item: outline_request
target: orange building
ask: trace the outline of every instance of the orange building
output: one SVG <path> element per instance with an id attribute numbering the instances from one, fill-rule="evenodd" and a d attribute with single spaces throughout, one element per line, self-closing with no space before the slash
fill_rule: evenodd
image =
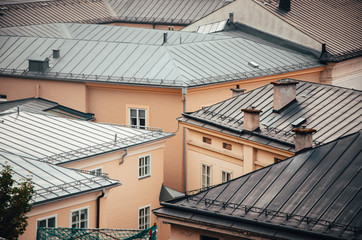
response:
<path id="1" fill-rule="evenodd" d="M 68 170 L 81 175 L 87 175 L 89 179 L 84 180 L 86 185 L 75 176 L 69 176 L 72 189 L 67 191 L 68 183 L 62 183 L 64 177 L 55 173 L 50 176 L 43 176 L 44 186 L 39 182 L 36 188 L 45 188 L 36 193 L 34 198 L 38 203 L 30 215 L 29 234 L 35 234 L 37 220 L 56 215 L 57 227 L 74 227 L 69 222 L 69 211 L 81 208 L 80 215 L 85 211 L 89 213 L 86 225 L 76 225 L 75 227 L 88 228 L 107 228 L 144 229 L 158 223 L 160 234 L 167 233 L 167 229 L 163 229 L 151 212 L 152 209 L 159 207 L 159 195 L 163 181 L 164 148 L 166 140 L 172 135 L 156 129 L 140 129 L 114 125 L 97 123 L 60 117 L 49 114 L 19 111 L 15 108 L 2 112 L 0 126 L 0 148 L 1 152 L 17 155 L 24 159 L 31 159 L 33 165 L 48 166 L 47 168 L 64 169 L 57 166 L 77 169 L 78 173 L 74 170 Z M 98 179 L 120 186 L 110 191 L 106 190 Z M 55 202 L 49 203 L 39 196 L 40 192 L 51 195 Z M 97 197 L 102 207 L 101 211 L 97 216 L 97 225 L 95 215 Z M 64 188 L 65 201 L 55 201 L 59 195 L 58 191 Z M 86 195 L 78 197 L 78 192 L 84 187 Z M 58 186 L 47 188 L 48 184 L 53 183 Z M 113 181 L 103 177 L 108 175 Z M 28 166 L 24 163 L 23 167 Z M 38 173 L 37 169 L 34 174 Z"/>
<path id="2" fill-rule="evenodd" d="M 12 100 L 33 97 L 42 97 L 83 112 L 91 112 L 95 114 L 96 121 L 129 125 L 142 128 L 146 126 L 159 127 L 168 132 L 176 132 L 176 136 L 168 141 L 165 151 L 165 184 L 178 190 L 184 190 L 184 163 L 182 146 L 184 135 L 176 120 L 183 112 L 196 110 L 203 106 L 219 102 L 230 97 L 242 89 L 250 90 L 276 80 L 290 77 L 301 80 L 319 82 L 321 73 L 326 67 L 317 61 L 320 53 L 297 45 L 288 44 L 286 48 L 281 40 L 278 45 L 250 35 L 202 34 L 111 26 L 67 23 L 69 24 L 48 24 L 0 29 L 0 38 L 3 43 L 0 58 L 0 93 L 4 99 Z"/>
<path id="3" fill-rule="evenodd" d="M 328 85 L 286 79 L 277 81 L 210 106 L 205 107 L 193 112 L 184 113 L 179 120 L 181 125 L 187 129 L 186 151 L 187 155 L 187 190 L 205 188 L 225 182 L 290 157 L 302 149 L 314 147 L 334 140 L 345 135 L 361 131 L 362 127 L 362 96 L 361 91 Z M 303 126 L 309 128 L 304 131 Z M 296 132 L 291 131 L 298 128 Z"/>

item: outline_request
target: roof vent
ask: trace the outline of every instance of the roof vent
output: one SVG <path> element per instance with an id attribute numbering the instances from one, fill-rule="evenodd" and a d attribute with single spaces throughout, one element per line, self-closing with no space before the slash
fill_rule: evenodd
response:
<path id="1" fill-rule="evenodd" d="M 298 119 L 291 123 L 292 127 L 295 127 L 293 128 L 297 127 L 306 122 L 306 119 L 304 118 L 298 118 Z"/>
<path id="2" fill-rule="evenodd" d="M 28 59 L 29 63 L 29 71 L 36 72 L 40 72 L 44 73 L 49 67 L 49 58 L 45 57 L 46 58 L 37 57 L 33 57 Z"/>
<path id="3" fill-rule="evenodd" d="M 234 16 L 233 12 L 230 12 L 229 15 L 229 23 L 234 23 Z"/>
<path id="4" fill-rule="evenodd" d="M 168 34 L 166 31 L 163 35 L 163 44 L 166 44 L 167 42 Z"/>
<path id="5" fill-rule="evenodd" d="M 247 63 L 254 68 L 259 68 L 259 64 L 255 62 L 251 61 Z"/>
<path id="6" fill-rule="evenodd" d="M 58 49 L 53 49 L 53 58 L 59 58 L 60 56 L 60 50 Z"/>
<path id="7" fill-rule="evenodd" d="M 291 5 L 291 0 L 280 0 L 279 5 L 279 9 L 283 10 L 284 11 L 288 11 L 286 12 L 290 11 L 291 7 L 290 9 Z"/>

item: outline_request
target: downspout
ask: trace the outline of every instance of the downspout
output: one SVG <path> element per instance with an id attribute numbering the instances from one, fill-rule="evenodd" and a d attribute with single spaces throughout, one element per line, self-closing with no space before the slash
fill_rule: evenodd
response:
<path id="1" fill-rule="evenodd" d="M 119 165 L 123 164 L 124 162 L 125 157 L 128 155 L 128 147 L 127 149 L 126 147 L 125 152 L 121 157 L 121 162 L 120 160 Z"/>
<path id="2" fill-rule="evenodd" d="M 186 175 L 187 177 L 187 173 L 186 166 L 187 168 L 186 159 L 186 129 L 184 126 L 183 133 L 183 159 L 184 177 L 184 191 L 186 194 L 187 186 L 187 180 Z M 183 109 L 183 113 L 187 112 L 186 111 L 187 105 L 186 96 L 187 92 L 187 88 L 182 88 L 182 93 Z"/>
<path id="3" fill-rule="evenodd" d="M 105 194 L 105 190 L 103 188 L 102 191 L 100 192 L 102 192 L 100 196 L 97 197 L 97 215 L 96 228 L 99 228 L 100 226 L 100 199 L 104 197 Z"/>

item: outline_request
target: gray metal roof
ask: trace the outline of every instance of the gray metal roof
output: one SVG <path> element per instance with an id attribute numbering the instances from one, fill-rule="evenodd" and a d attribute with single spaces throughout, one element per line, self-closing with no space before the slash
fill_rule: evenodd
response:
<path id="1" fill-rule="evenodd" d="M 115 151 L 166 138 L 174 134 L 165 133 L 160 130 L 130 128 L 125 126 L 97 123 L 87 121 L 77 120 L 49 115 L 20 111 L 20 113 L 15 112 L 6 114 L 0 116 L 0 151 L 8 152 L 40 161 L 57 164 L 61 164 Z"/>
<path id="2" fill-rule="evenodd" d="M 47 113 L 60 116 L 69 118 L 86 120 L 90 120 L 94 119 L 94 114 L 81 112 L 77 110 L 73 109 L 60 105 L 56 102 L 51 101 L 41 98 L 29 98 L 25 99 L 21 99 L 12 101 L 0 102 L 0 115 L 9 112 L 15 112 L 19 107 L 19 111 L 36 112 L 43 113 Z"/>
<path id="3" fill-rule="evenodd" d="M 26 178 L 31 178 L 34 186 L 34 193 L 31 202 L 35 205 L 43 204 L 51 201 L 55 201 L 91 192 L 102 189 L 113 187 L 120 185 L 119 181 L 110 179 L 106 174 L 96 176 L 91 174 L 84 170 L 78 170 L 66 168 L 17 156 L 16 155 L 0 151 L 0 169 L 2 169 L 5 164 L 11 166 L 13 173 L 12 175 L 14 180 L 19 183 Z"/>
<path id="4" fill-rule="evenodd" d="M 362 227 L 362 190 L 361 186 L 362 178 L 361 168 L 362 164 L 361 148 L 362 140 L 361 131 L 297 155 L 278 163 L 274 164 L 212 188 L 198 193 L 188 195 L 184 198 L 161 204 L 165 207 L 153 211 L 159 216 L 176 218 L 182 221 L 189 221 L 233 230 L 248 233 L 260 234 L 265 237 L 288 239 L 361 239 Z"/>
<path id="5" fill-rule="evenodd" d="M 192 87 L 289 72 L 321 66 L 317 57 L 311 54 L 299 53 L 280 46 L 277 47 L 261 43 L 244 38 L 213 34 L 203 34 L 121 27 L 116 26 L 77 24 L 47 24 L 33 26 L 3 29 L 0 30 L 0 75 L 7 76 L 15 76 L 76 81 L 86 81 L 124 84 L 161 86 L 178 88 L 185 87 Z M 44 73 L 29 72 L 28 65 L 28 59 L 33 56 L 50 57 L 50 69 Z M 60 58 L 52 58 L 52 49 L 60 49 Z M 163 37 L 165 32 L 169 33 L 167 43 L 163 45 Z M 249 65 L 250 61 L 258 63 L 260 67 L 256 68 Z"/>
<path id="6" fill-rule="evenodd" d="M 297 85 L 296 97 L 296 101 L 288 105 L 279 112 L 273 112 L 273 85 L 269 84 L 259 88 L 199 110 L 194 112 L 186 113 L 178 120 L 207 128 L 254 141 L 286 150 L 290 151 L 294 151 L 294 136 L 292 123 L 300 118 L 304 118 L 306 127 L 318 130 L 313 136 L 315 145 L 329 142 L 343 136 L 360 131 L 362 128 L 362 93 L 361 91 L 335 86 L 300 81 Z M 255 131 L 252 133 L 243 131 L 243 125 L 244 115 L 241 110 L 251 106 L 253 106 L 262 111 L 260 115 L 260 131 Z"/>

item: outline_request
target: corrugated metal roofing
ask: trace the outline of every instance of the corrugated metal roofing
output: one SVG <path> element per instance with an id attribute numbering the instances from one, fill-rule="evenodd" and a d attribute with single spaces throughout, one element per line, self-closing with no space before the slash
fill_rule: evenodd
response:
<path id="1" fill-rule="evenodd" d="M 294 136 L 292 123 L 301 118 L 305 118 L 305 124 L 308 128 L 312 128 L 318 130 L 313 136 L 315 145 L 329 142 L 343 136 L 360 131 L 362 128 L 362 93 L 361 91 L 335 86 L 299 81 L 296 92 L 296 101 L 288 105 L 279 112 L 273 112 L 273 85 L 269 84 L 257 89 L 204 108 L 194 112 L 184 114 L 179 120 L 220 131 L 243 138 L 291 151 L 294 151 Z M 243 132 L 243 127 L 244 115 L 241 110 L 254 105 L 258 110 L 262 110 L 260 117 L 260 132 L 253 132 L 253 134 Z"/>
<path id="2" fill-rule="evenodd" d="M 109 0 L 110 6 L 118 17 L 118 21 L 149 23 L 170 24 L 176 24 L 187 25 L 215 11 L 228 3 L 227 1 L 223 0 L 156 0 Z"/>
<path id="3" fill-rule="evenodd" d="M 0 151 L 9 152 L 21 156 L 50 163 L 61 164 L 86 158 L 150 142 L 166 138 L 173 135 L 159 130 L 148 130 L 132 128 L 116 125 L 97 123 L 87 121 L 77 120 L 42 114 L 26 112 L 21 111 L 19 114 L 17 112 L 5 114 L 0 116 Z"/>
<path id="4" fill-rule="evenodd" d="M 194 221 L 235 230 L 258 233 L 266 236 L 287 239 L 361 239 L 362 227 L 362 193 L 361 189 L 362 175 L 361 170 L 362 162 L 361 149 L 362 139 L 361 132 L 358 132 L 282 161 L 212 188 L 169 203 L 163 203 L 163 208 L 154 211 L 158 216 L 175 217 L 182 221 Z"/>
<path id="5" fill-rule="evenodd" d="M 19 111 L 36 112 L 53 114 L 56 115 L 69 118 L 86 120 L 90 120 L 94 119 L 94 114 L 81 112 L 58 104 L 58 103 L 44 99 L 40 98 L 29 98 L 25 99 L 21 99 L 12 101 L 0 102 L 0 115 L 10 111 L 15 112 L 17 111 L 17 108 L 19 108 Z"/>
<path id="6" fill-rule="evenodd" d="M 92 23 L 101 23 L 114 20 L 106 4 L 100 0 L 58 0 L 56 1 L 41 1 L 12 4 L 2 5 L 0 8 L 0 27 L 22 26 L 27 25 L 50 23 L 65 22 Z"/>
<path id="7" fill-rule="evenodd" d="M 109 179 L 107 175 L 99 176 L 92 175 L 85 171 L 66 168 L 25 158 L 8 153 L 0 151 L 0 169 L 2 169 L 4 165 L 9 165 L 12 169 L 13 173 L 12 176 L 15 181 L 20 182 L 27 178 L 31 178 L 34 188 L 34 193 L 31 202 L 35 205 L 43 204 L 47 202 L 60 200 L 64 198 L 68 198 L 73 196 L 95 191 L 120 185 L 119 181 L 115 180 Z"/>
<path id="8" fill-rule="evenodd" d="M 282 10 L 278 9 L 279 4 L 279 0 L 258 0 L 256 1 L 261 6 L 282 19 L 313 38 L 322 43 L 326 43 L 328 52 L 333 55 L 325 60 L 338 61 L 348 58 L 362 55 L 362 21 L 361 17 L 362 9 L 362 2 L 358 0 L 330 1 L 322 0 L 304 1 L 306 0 L 295 0 L 291 1 L 291 10 L 287 12 Z"/>
<path id="9" fill-rule="evenodd" d="M 257 42 L 244 38 L 213 34 L 205 34 L 120 27 L 114 26 L 79 24 L 53 24 L 47 25 L 2 29 L 0 33 L 0 75 L 45 78 L 75 81 L 108 82 L 112 83 L 177 87 L 192 87 L 282 73 L 322 66 L 315 55 L 300 53 L 278 46 Z M 28 72 L 28 58 L 33 56 L 50 57 L 50 70 L 44 73 Z M 52 58 L 52 49 L 60 49 L 60 58 Z M 250 61 L 258 63 L 260 68 L 255 68 L 249 65 Z M 163 44 L 163 35 L 166 31 L 168 35 L 167 43 Z M 32 31 L 33 27 L 43 30 Z M 32 35 L 36 31 L 36 36 Z"/>

